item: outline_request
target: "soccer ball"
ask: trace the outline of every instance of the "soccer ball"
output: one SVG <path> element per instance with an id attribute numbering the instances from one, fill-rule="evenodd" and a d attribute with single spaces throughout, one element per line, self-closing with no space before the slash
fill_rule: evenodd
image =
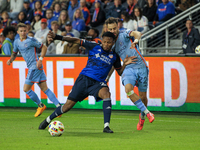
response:
<path id="1" fill-rule="evenodd" d="M 198 54 L 200 54 L 200 45 L 198 45 L 195 49 L 195 53 Z"/>
<path id="2" fill-rule="evenodd" d="M 53 121 L 49 124 L 48 128 L 48 132 L 49 132 L 51 136 L 61 136 L 62 135 L 64 131 L 64 127 L 63 123 L 62 123 L 59 121 Z"/>

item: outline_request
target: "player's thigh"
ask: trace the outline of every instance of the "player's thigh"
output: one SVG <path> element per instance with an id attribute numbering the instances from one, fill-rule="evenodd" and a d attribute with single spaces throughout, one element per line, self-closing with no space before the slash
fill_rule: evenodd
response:
<path id="1" fill-rule="evenodd" d="M 141 68 L 141 70 L 140 68 L 138 72 L 137 83 L 138 81 L 137 85 L 140 92 L 146 92 L 147 91 L 148 83 L 148 68 Z"/>
<path id="2" fill-rule="evenodd" d="M 127 69 L 125 69 L 122 75 L 122 83 L 125 87 L 126 93 L 130 91 L 131 90 L 133 90 L 134 85 L 135 87 L 137 76 L 136 77 L 137 74 L 138 73 L 133 70 L 135 69 L 129 68 Z"/>
<path id="3" fill-rule="evenodd" d="M 44 82 L 42 82 L 38 83 L 38 85 L 43 92 L 45 92 L 48 88 L 45 80 Z"/>
<path id="4" fill-rule="evenodd" d="M 110 94 L 109 89 L 108 87 L 103 87 L 99 90 L 98 94 L 98 98 L 99 97 L 103 99 L 110 98 Z"/>
<path id="5" fill-rule="evenodd" d="M 87 84 L 87 78 L 83 75 L 79 75 L 79 76 L 76 80 L 72 88 L 72 89 L 69 94 L 68 99 L 69 99 L 76 102 L 78 101 L 82 101 L 84 99 L 88 96 L 87 86 L 86 82 Z"/>
<path id="6" fill-rule="evenodd" d="M 28 84 L 24 84 L 23 90 L 25 91 L 23 92 L 29 92 L 27 91 L 31 90 L 31 88 L 33 84 L 32 85 Z"/>
<path id="7" fill-rule="evenodd" d="M 90 84 L 89 88 L 88 86 L 88 91 L 89 95 L 91 95 L 95 97 L 96 101 L 99 101 L 105 98 L 110 98 L 110 94 L 109 96 L 110 93 L 108 93 L 109 91 L 109 89 L 106 83 L 102 82 L 95 81 L 93 80 Z M 104 92 L 104 94 L 107 94 L 103 96 L 103 94 L 101 94 L 100 93 L 101 97 L 99 96 L 99 92 Z"/>

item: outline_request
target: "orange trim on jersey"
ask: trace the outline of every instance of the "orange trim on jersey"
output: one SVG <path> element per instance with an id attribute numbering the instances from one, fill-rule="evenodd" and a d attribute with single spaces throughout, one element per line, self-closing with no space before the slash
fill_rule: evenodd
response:
<path id="1" fill-rule="evenodd" d="M 85 22 L 85 23 L 87 26 L 90 22 L 91 21 L 90 12 L 86 6 L 81 10 L 87 12 L 88 13 L 88 17 Z"/>
<path id="2" fill-rule="evenodd" d="M 35 57 L 36 61 L 38 61 L 36 53 L 36 47 L 34 47 Z"/>
<path id="3" fill-rule="evenodd" d="M 81 40 L 81 45 L 82 47 L 83 40 Z"/>
<path id="4" fill-rule="evenodd" d="M 41 49 L 43 45 L 44 44 L 42 44 L 39 49 Z"/>
<path id="5" fill-rule="evenodd" d="M 148 67 L 144 59 L 140 53 L 137 49 L 136 47 L 134 48 L 139 55 L 142 59 L 146 67 L 148 68 Z M 132 39 L 130 39 L 131 43 L 133 42 Z"/>
<path id="6" fill-rule="evenodd" d="M 16 52 L 12 51 L 14 52 L 12 53 L 18 53 Z"/>
<path id="7" fill-rule="evenodd" d="M 119 68 L 114 68 L 117 70 L 122 68 L 122 66 Z"/>
<path id="8" fill-rule="evenodd" d="M 46 80 L 42 80 L 39 82 L 46 82 Z"/>

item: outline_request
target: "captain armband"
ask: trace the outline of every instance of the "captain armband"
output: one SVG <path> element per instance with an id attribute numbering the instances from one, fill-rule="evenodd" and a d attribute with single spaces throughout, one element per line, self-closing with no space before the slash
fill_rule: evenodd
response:
<path id="1" fill-rule="evenodd" d="M 126 96 L 130 96 L 135 93 L 134 92 L 133 90 L 132 90 L 126 94 L 128 95 Z"/>

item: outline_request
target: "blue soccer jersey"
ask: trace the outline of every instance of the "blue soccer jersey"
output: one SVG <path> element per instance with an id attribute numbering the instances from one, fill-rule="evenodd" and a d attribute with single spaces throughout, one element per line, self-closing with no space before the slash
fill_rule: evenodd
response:
<path id="1" fill-rule="evenodd" d="M 36 53 L 36 48 L 40 48 L 44 45 L 42 43 L 38 42 L 35 38 L 29 37 L 27 35 L 27 39 L 23 41 L 19 40 L 21 39 L 19 38 L 14 41 L 14 47 L 13 52 L 16 53 L 19 51 L 27 64 L 28 69 L 38 69 L 36 65 L 38 60 L 38 57 Z M 44 68 L 43 67 L 39 68 L 40 69 Z"/>
<path id="2" fill-rule="evenodd" d="M 132 30 L 126 30 L 124 31 L 119 33 L 117 40 L 115 44 L 115 52 L 122 58 L 120 59 L 124 60 L 128 54 L 128 57 L 134 56 L 138 57 L 136 58 L 137 60 L 135 64 L 130 64 L 125 67 L 127 68 L 141 68 L 146 67 L 146 62 L 141 54 L 140 50 L 139 49 L 138 44 L 134 49 L 130 49 L 131 45 L 132 41 L 131 43 L 132 37 L 130 37 L 131 31 Z"/>
<path id="3" fill-rule="evenodd" d="M 115 68 L 116 69 L 120 69 L 121 67 L 121 62 L 119 56 L 113 51 L 107 52 L 102 49 L 101 45 L 94 42 L 90 42 L 85 40 L 81 40 L 81 46 L 85 47 L 89 52 L 88 55 L 88 59 L 86 67 L 82 70 L 80 74 L 82 74 L 96 80 L 97 81 L 101 82 L 105 81 L 106 78 L 109 72 L 113 65 Z"/>
<path id="4" fill-rule="evenodd" d="M 175 7 L 173 3 L 171 2 L 169 2 L 165 5 L 162 3 L 158 5 L 157 12 L 156 12 L 158 15 L 159 20 L 158 18 L 159 22 L 161 20 L 168 14 L 176 15 L 175 14 Z"/>

